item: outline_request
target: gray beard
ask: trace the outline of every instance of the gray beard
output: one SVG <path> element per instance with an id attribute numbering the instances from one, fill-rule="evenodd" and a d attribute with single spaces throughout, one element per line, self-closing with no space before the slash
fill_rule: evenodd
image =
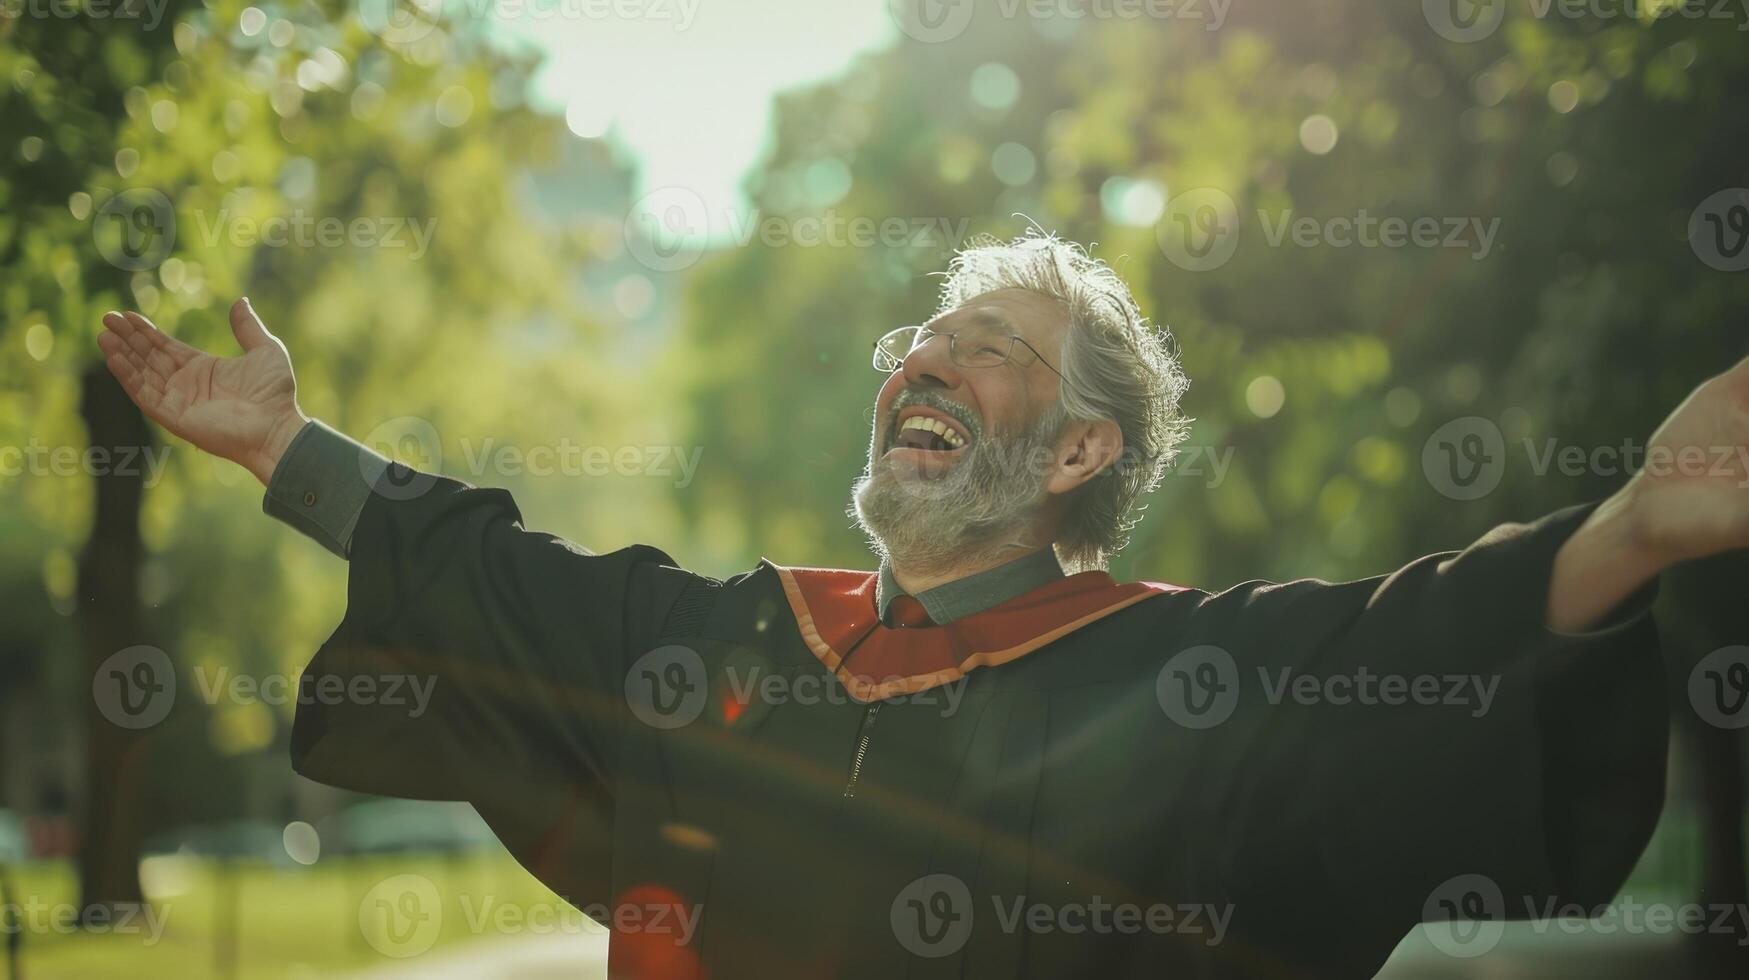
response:
<path id="1" fill-rule="evenodd" d="M 872 435 L 868 468 L 853 484 L 851 514 L 877 554 L 915 574 L 936 575 L 967 565 L 990 563 L 1013 550 L 1033 550 L 1045 543 L 1030 540 L 1031 529 L 1045 495 L 1053 451 L 1067 414 L 1057 405 L 1024 430 L 1015 433 L 1000 429 L 976 440 L 949 472 L 935 479 L 901 475 L 880 461 L 881 448 Z M 929 398 L 917 398 L 914 403 L 931 403 Z"/>

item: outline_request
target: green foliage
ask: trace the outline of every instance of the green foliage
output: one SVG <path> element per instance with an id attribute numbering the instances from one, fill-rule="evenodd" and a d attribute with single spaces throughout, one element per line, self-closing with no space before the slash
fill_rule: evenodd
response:
<path id="1" fill-rule="evenodd" d="M 1473 44 L 1443 42 L 1413 5 L 1345 10 L 1341 25 L 1308 25 L 1284 12 L 1236 11 L 1221 31 L 1086 18 L 1051 36 L 988 5 L 951 44 L 904 43 L 866 59 L 842 79 L 783 99 L 773 149 L 748 186 L 763 215 L 792 219 L 818 214 L 955 221 L 1008 238 L 1025 228 L 1018 211 L 1119 267 L 1152 319 L 1172 327 L 1193 383 L 1185 405 L 1204 456 L 1167 479 L 1115 573 L 1219 587 L 1250 577 L 1357 576 L 1389 568 L 1417 553 L 1461 545 L 1488 526 L 1604 495 L 1621 477 L 1534 472 L 1523 440 L 1592 447 L 1641 440 L 1687 390 L 1743 353 L 1735 322 L 1749 296 L 1749 280 L 1705 266 L 1685 241 L 1689 213 L 1712 192 L 1744 183 L 1745 117 L 1732 109 L 1747 64 L 1729 23 L 1683 18 L 1570 21 L 1509 13 L 1500 32 Z M 708 259 L 694 279 L 688 326 L 698 442 L 719 449 L 687 508 L 711 560 L 742 568 L 757 552 L 800 563 L 863 565 L 871 560 L 842 512 L 864 457 L 876 376 L 865 367 L 867 343 L 889 327 L 930 316 L 941 242 L 900 249 L 762 247 L 756 244 Z M 1214 186 L 1236 201 L 1241 235 L 1231 261 L 1203 272 L 1169 262 L 1150 222 L 1132 225 L 1122 192 L 1140 182 L 1170 196 Z M 1271 245 L 1268 232 L 1284 220 L 1362 215 L 1499 222 L 1490 250 Z M 1512 453 L 1501 488 L 1476 502 L 1447 499 L 1422 474 L 1422 446 L 1442 422 L 1474 414 L 1497 422 Z M 842 160 L 854 178 L 842 198 L 807 201 L 799 177 L 821 160 Z M 1019 76 L 1019 98 L 997 109 L 976 102 L 973 74 L 995 61 Z M 998 146 L 1025 145 L 1038 163 L 1034 178 L 1007 187 L 993 172 Z M 1299 127 L 1312 116 L 1329 117 L 1338 139 L 1323 155 L 1302 144 Z M 1286 398 L 1272 415 L 1250 408 L 1246 392 L 1259 377 L 1277 380 Z M 1232 450 L 1232 465 L 1217 485 L 1206 454 Z"/>

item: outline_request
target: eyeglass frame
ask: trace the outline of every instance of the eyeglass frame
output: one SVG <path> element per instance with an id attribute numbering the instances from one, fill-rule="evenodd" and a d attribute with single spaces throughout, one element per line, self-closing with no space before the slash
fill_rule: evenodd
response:
<path id="1" fill-rule="evenodd" d="M 1067 380 L 1030 342 L 1017 334 L 1005 334 L 1010 342 L 1001 362 L 988 365 L 966 364 L 955 358 L 958 331 L 948 332 L 935 331 L 923 324 L 900 326 L 884 334 L 874 342 L 873 368 L 879 372 L 889 375 L 903 367 L 903 358 L 896 358 L 882 347 L 883 342 L 902 331 L 909 330 L 918 331 L 919 337 L 925 332 L 930 336 L 944 336 L 948 338 L 950 360 L 958 366 L 976 368 L 1002 366 L 1011 362 L 1014 342 L 1022 343 L 1039 361 L 1061 379 Z M 921 347 L 927 338 L 914 338 L 907 354 Z M 891 368 L 882 367 L 880 361 L 883 356 L 894 359 L 895 363 Z"/>

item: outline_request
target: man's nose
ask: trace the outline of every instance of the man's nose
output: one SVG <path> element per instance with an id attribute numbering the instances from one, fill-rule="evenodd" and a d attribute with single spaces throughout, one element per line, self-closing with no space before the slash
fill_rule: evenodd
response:
<path id="1" fill-rule="evenodd" d="M 924 342 L 912 348 L 903 360 L 901 369 L 908 384 L 922 387 L 957 388 L 962 381 L 958 367 L 952 361 L 950 353 L 950 336 L 935 334 L 925 338 Z"/>

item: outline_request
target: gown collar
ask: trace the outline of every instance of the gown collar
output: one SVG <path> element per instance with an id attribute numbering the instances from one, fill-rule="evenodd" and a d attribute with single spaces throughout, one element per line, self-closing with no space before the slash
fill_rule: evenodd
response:
<path id="1" fill-rule="evenodd" d="M 778 576 L 805 645 L 858 701 L 868 702 L 930 689 L 962 678 L 972 670 L 1011 662 L 1106 616 L 1152 596 L 1182 590 L 1180 586 L 1154 582 L 1117 583 L 1105 570 L 1086 571 L 1053 580 L 981 611 L 942 625 L 913 628 L 883 626 L 876 607 L 879 572 L 871 571 L 785 566 L 760 558 Z"/>
<path id="2" fill-rule="evenodd" d="M 876 605 L 880 621 L 889 628 L 895 624 L 890 609 L 891 601 L 899 595 L 912 595 L 936 624 L 945 624 L 985 610 L 1049 582 L 1064 578 L 1065 574 L 1052 547 L 1047 546 L 1008 562 L 913 594 L 905 592 L 900 586 L 887 559 L 881 561 L 876 582 Z"/>

